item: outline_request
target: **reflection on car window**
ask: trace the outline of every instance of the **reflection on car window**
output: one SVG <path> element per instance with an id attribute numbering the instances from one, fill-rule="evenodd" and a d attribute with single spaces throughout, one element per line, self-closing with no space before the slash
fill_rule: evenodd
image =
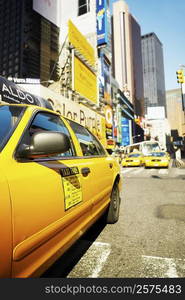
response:
<path id="1" fill-rule="evenodd" d="M 106 154 L 104 149 L 100 143 L 95 136 L 90 133 L 86 128 L 70 120 L 69 121 L 69 122 L 80 144 L 82 152 L 84 156 L 91 156 L 104 155 Z"/>
<path id="2" fill-rule="evenodd" d="M 17 106 L 12 106 L 2 105 L 4 106 L 0 106 L 0 152 L 9 137 L 12 131 L 16 126 L 17 123 L 20 118 L 22 113 L 25 109 L 25 107 Z"/>
<path id="3" fill-rule="evenodd" d="M 34 133 L 42 131 L 51 131 L 60 132 L 66 134 L 69 138 L 71 143 L 71 147 L 70 148 L 67 152 L 56 155 L 56 157 L 70 156 L 74 156 L 76 155 L 75 152 L 71 137 L 68 130 L 62 120 L 56 115 L 50 113 L 40 112 L 39 114 L 38 112 L 31 124 L 23 139 L 23 142 L 27 144 L 29 144 L 30 140 L 30 138 Z"/>
<path id="4" fill-rule="evenodd" d="M 161 157 L 165 156 L 166 154 L 163 152 L 154 152 L 152 153 L 151 153 L 147 156 Z"/>
<path id="5" fill-rule="evenodd" d="M 128 155 L 130 157 L 138 157 L 142 155 L 138 153 L 133 153 Z"/>

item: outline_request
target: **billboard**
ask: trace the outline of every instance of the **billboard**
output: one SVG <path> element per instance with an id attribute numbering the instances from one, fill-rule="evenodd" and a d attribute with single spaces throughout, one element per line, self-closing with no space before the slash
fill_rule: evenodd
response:
<path id="1" fill-rule="evenodd" d="M 97 91 L 98 93 L 97 86 L 97 77 L 81 60 L 75 56 L 74 57 L 74 66 L 73 83 L 72 85 L 74 90 L 82 96 L 97 104 L 98 96 Z"/>
<path id="2" fill-rule="evenodd" d="M 152 119 L 154 120 L 165 119 L 165 110 L 164 106 L 158 106 L 154 107 L 147 107 L 147 118 L 148 120 L 152 120 Z"/>
<path id="3" fill-rule="evenodd" d="M 129 120 L 127 119 L 122 117 L 121 123 L 122 125 L 121 124 L 122 128 L 122 137 L 121 146 L 126 146 L 130 144 L 130 131 Z"/>
<path id="4" fill-rule="evenodd" d="M 51 105 L 54 111 L 58 112 L 59 113 L 63 116 L 69 119 L 73 120 L 86 127 L 99 138 L 101 142 L 105 147 L 106 145 L 106 135 L 105 137 L 106 132 L 105 125 L 105 117 L 87 107 L 82 104 L 79 104 L 57 93 L 52 90 L 40 85 L 39 90 L 36 92 L 41 96 L 45 98 Z M 27 84 L 26 86 L 24 85 L 26 88 L 30 93 L 35 92 L 36 88 L 36 85 L 32 84 Z"/>
<path id="5" fill-rule="evenodd" d="M 69 41 L 74 47 L 74 48 L 78 50 L 83 57 L 83 58 L 87 60 L 90 65 L 95 66 L 95 53 L 94 49 L 84 36 L 81 33 L 73 23 L 69 20 L 68 23 L 68 33 Z"/>
<path id="6" fill-rule="evenodd" d="M 42 16 L 54 24 L 58 26 L 60 25 L 59 22 L 59 11 L 60 13 L 59 5 L 60 0 L 33 0 L 33 10 L 34 10 Z"/>
<path id="7" fill-rule="evenodd" d="M 96 6 L 97 24 L 97 45 L 100 46 L 106 45 L 108 42 L 108 28 L 107 11 L 107 1 L 105 0 L 96 0 Z"/>
<path id="8" fill-rule="evenodd" d="M 114 146 L 113 133 L 113 111 L 111 106 L 107 105 L 104 107 L 105 111 L 105 121 L 106 133 L 107 145 L 110 146 Z"/>
<path id="9" fill-rule="evenodd" d="M 45 99 L 30 93 L 26 90 L 15 84 L 15 83 L 8 80 L 3 77 L 0 76 L 0 103 L 20 104 L 24 104 L 35 105 L 50 108 L 48 109 L 52 109 L 52 107 L 49 103 L 49 102 L 45 100 Z"/>

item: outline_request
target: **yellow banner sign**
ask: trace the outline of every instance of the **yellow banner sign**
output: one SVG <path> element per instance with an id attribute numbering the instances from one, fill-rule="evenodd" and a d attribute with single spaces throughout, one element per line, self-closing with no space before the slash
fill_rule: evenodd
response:
<path id="1" fill-rule="evenodd" d="M 81 33 L 73 23 L 69 20 L 68 23 L 68 33 L 69 41 L 81 54 L 84 58 L 85 59 L 87 59 L 88 63 L 92 65 L 93 66 L 95 66 L 95 53 L 94 49 L 87 40 Z"/>
<path id="2" fill-rule="evenodd" d="M 97 103 L 97 76 L 88 68 L 86 66 L 82 61 L 75 56 L 74 59 L 74 82 L 73 86 L 75 91 L 79 93 L 81 95 L 95 103 Z"/>

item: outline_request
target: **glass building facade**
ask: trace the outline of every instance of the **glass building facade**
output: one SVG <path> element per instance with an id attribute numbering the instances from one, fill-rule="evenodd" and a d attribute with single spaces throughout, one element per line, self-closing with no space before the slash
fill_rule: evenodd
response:
<path id="1" fill-rule="evenodd" d="M 141 76 L 143 72 L 142 62 L 141 41 L 141 30 L 139 25 L 135 19 L 132 15 L 130 15 L 131 33 L 132 54 L 133 68 L 133 86 L 135 114 L 138 116 L 143 116 L 144 114 L 144 96 L 143 81 L 143 77 Z"/>
<path id="2" fill-rule="evenodd" d="M 17 1 L 11 0 L 0 0 L 0 41 L 1 39 L 0 48 L 0 74 L 5 77 L 28 78 L 40 78 L 42 82 L 51 79 L 56 80 L 58 77 L 58 67 L 57 63 L 59 51 L 59 28 L 33 10 L 33 0 L 21 0 Z"/>
<path id="3" fill-rule="evenodd" d="M 162 44 L 158 38 L 155 33 L 150 33 L 142 36 L 141 42 L 142 44 L 142 54 L 143 72 L 144 90 L 145 110 L 145 114 L 147 114 L 147 107 L 158 106 L 164 106 L 166 114 L 166 107 L 165 86 L 164 71 L 163 52 L 163 48 Z"/>

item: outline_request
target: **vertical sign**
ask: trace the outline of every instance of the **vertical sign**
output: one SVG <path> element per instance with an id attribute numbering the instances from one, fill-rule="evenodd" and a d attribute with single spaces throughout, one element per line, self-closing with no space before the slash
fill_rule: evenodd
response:
<path id="1" fill-rule="evenodd" d="M 130 135 L 129 130 L 130 132 L 129 127 L 129 120 L 125 118 L 122 118 L 121 125 L 122 123 L 122 137 L 121 146 L 125 146 L 130 144 Z"/>
<path id="2" fill-rule="evenodd" d="M 100 46 L 106 46 L 106 45 L 108 42 L 107 21 L 107 5 L 106 0 L 96 0 L 96 5 L 97 23 L 97 45 Z"/>

